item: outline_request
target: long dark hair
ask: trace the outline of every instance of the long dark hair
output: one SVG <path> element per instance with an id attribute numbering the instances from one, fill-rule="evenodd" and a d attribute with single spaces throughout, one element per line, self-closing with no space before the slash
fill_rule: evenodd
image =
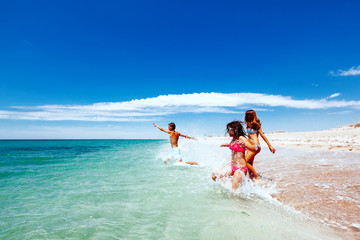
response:
<path id="1" fill-rule="evenodd" d="M 257 116 L 255 111 L 253 110 L 247 110 L 245 114 L 245 122 L 247 126 L 247 128 L 254 129 L 252 130 L 257 130 L 261 127 L 261 123 Z"/>
<path id="2" fill-rule="evenodd" d="M 247 137 L 246 136 L 246 134 L 242 125 L 242 122 L 240 121 L 233 121 L 227 124 L 227 131 L 229 131 L 229 129 L 233 129 L 234 130 L 234 134 L 233 139 L 237 139 L 241 136 Z"/>

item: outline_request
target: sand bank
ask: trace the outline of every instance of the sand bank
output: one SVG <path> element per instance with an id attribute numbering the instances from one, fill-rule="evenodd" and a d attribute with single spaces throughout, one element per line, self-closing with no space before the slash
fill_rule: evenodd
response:
<path id="1" fill-rule="evenodd" d="M 327 150 L 333 151 L 352 152 L 360 152 L 360 123 L 357 124 L 340 127 L 333 129 L 321 131 L 303 132 L 274 132 L 266 134 L 271 143 L 275 148 L 277 147 L 292 148 L 314 150 L 318 151 Z M 266 145 L 263 141 L 262 144 L 265 148 Z"/>

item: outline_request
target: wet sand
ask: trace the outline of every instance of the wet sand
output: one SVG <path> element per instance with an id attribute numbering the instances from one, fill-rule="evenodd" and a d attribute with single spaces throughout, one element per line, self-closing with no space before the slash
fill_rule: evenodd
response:
<path id="1" fill-rule="evenodd" d="M 360 141 L 360 127 L 348 126 L 325 131 L 296 133 L 277 132 L 269 134 L 266 134 L 271 143 L 278 151 L 275 155 L 270 154 L 265 143 L 262 142 L 263 149 L 255 160 L 255 165 L 256 170 L 273 179 L 276 185 L 277 193 L 273 196 L 283 203 L 336 230 L 345 239 L 360 239 Z"/>

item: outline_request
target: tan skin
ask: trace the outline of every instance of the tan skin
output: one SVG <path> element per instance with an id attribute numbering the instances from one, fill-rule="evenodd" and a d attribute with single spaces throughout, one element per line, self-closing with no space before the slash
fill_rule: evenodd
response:
<path id="1" fill-rule="evenodd" d="M 238 152 L 232 151 L 232 155 L 231 162 L 232 165 L 240 168 L 233 172 L 230 164 L 226 166 L 219 170 L 219 172 L 215 173 L 212 174 L 212 178 L 214 181 L 218 178 L 222 179 L 224 177 L 228 177 L 232 176 L 232 177 L 231 181 L 233 190 L 236 190 L 239 186 L 240 184 L 243 180 L 243 176 L 241 168 L 242 167 L 248 166 L 247 165 L 245 158 L 245 154 L 242 152 Z M 255 150 L 256 148 L 248 140 L 248 139 L 243 136 L 240 136 L 237 140 L 233 138 L 232 142 L 229 144 L 233 144 L 236 141 L 241 146 L 250 150 L 256 151 Z M 232 129 L 228 132 L 231 137 L 234 137 L 234 133 Z M 221 147 L 227 147 L 230 145 L 228 144 L 222 144 Z"/>
<path id="2" fill-rule="evenodd" d="M 174 148 L 174 147 L 178 147 L 178 143 L 179 137 L 183 137 L 189 139 L 197 140 L 197 139 L 180 133 L 175 131 L 169 124 L 168 129 L 168 130 L 163 129 L 165 128 L 160 127 L 154 123 L 153 122 L 154 127 L 156 127 L 160 130 L 164 132 L 169 134 L 170 138 L 171 147 Z M 198 162 L 185 162 L 186 164 L 193 165 L 198 165 Z M 167 159 L 165 162 L 165 165 L 169 160 L 171 159 Z M 179 162 L 183 162 L 181 158 L 179 161 Z"/>
<path id="3" fill-rule="evenodd" d="M 258 148 L 258 149 L 254 151 L 250 149 L 247 152 L 245 157 L 247 164 L 247 166 L 249 170 L 253 175 L 253 176 L 257 182 L 258 181 L 262 180 L 260 178 L 253 167 L 253 162 L 255 157 L 261 150 L 261 148 Z M 275 153 L 276 149 L 272 147 L 272 146 L 265 135 L 260 127 L 258 130 L 258 133 L 250 133 L 248 134 L 248 138 L 252 145 L 260 145 L 259 138 L 258 136 L 260 135 L 266 143 L 268 145 L 269 149 L 272 153 Z"/>

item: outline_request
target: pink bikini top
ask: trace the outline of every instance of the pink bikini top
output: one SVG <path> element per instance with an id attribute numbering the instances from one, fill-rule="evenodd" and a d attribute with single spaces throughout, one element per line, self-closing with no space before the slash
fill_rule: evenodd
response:
<path id="1" fill-rule="evenodd" d="M 238 152 L 245 152 L 246 150 L 247 149 L 242 147 L 236 142 L 232 142 L 229 144 L 229 148 L 233 151 Z"/>

